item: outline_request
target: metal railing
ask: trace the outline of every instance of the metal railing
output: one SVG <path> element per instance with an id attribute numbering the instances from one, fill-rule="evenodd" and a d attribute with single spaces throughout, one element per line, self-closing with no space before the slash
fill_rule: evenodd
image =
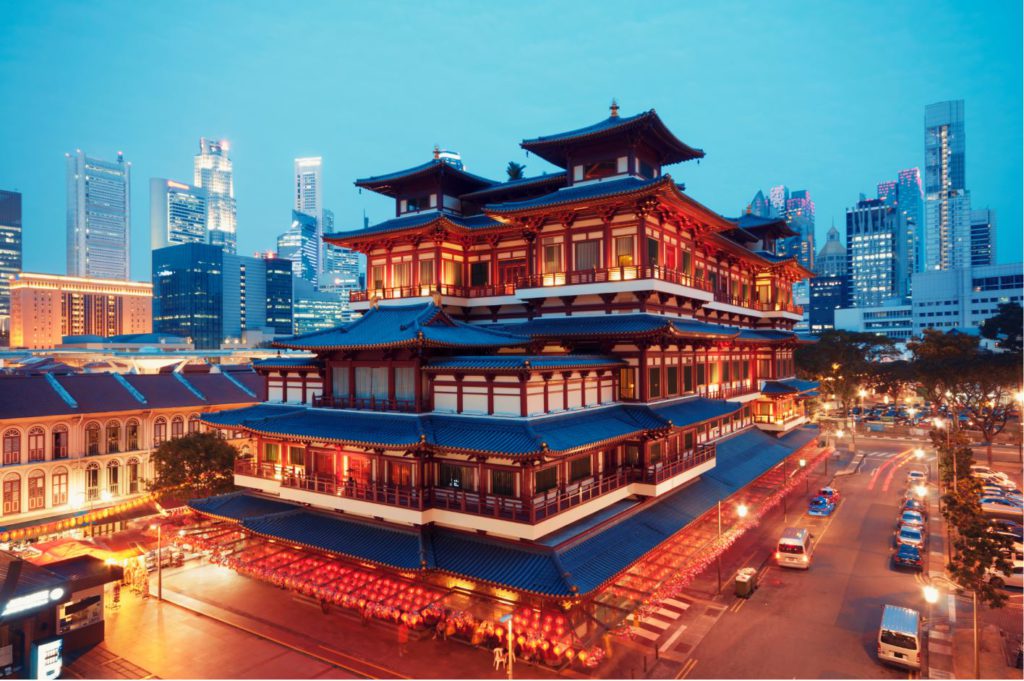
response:
<path id="1" fill-rule="evenodd" d="M 691 452 L 686 452 L 675 460 L 653 464 L 644 473 L 643 482 L 655 484 L 676 476 L 688 470 L 712 460 L 716 458 L 716 445 L 713 443 L 697 444 L 695 449 Z"/>

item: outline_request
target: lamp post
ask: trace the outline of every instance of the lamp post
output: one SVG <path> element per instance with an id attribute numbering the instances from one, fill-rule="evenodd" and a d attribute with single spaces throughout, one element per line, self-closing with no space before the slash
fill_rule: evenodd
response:
<path id="1" fill-rule="evenodd" d="M 156 529 L 158 536 L 157 560 L 158 584 L 158 601 L 162 601 L 162 525 L 158 524 L 150 525 L 150 530 Z"/>
<path id="2" fill-rule="evenodd" d="M 782 464 L 783 472 L 782 495 L 782 501 L 784 512 L 784 522 L 788 524 L 788 518 L 787 497 L 788 495 L 785 488 L 788 481 L 787 468 L 787 459 L 784 458 Z"/>
<path id="3" fill-rule="evenodd" d="M 805 468 L 806 464 L 806 459 L 802 458 L 799 460 L 799 464 L 801 471 Z M 809 492 L 809 476 L 805 476 L 805 494 Z"/>
<path id="4" fill-rule="evenodd" d="M 717 569 L 717 593 L 721 592 L 722 585 L 721 566 L 721 557 L 722 549 L 721 545 L 722 533 L 722 520 L 721 499 L 717 503 L 718 536 L 718 542 L 716 563 Z"/>
<path id="5" fill-rule="evenodd" d="M 513 664 L 514 660 L 513 637 L 513 613 L 509 613 L 501 617 L 499 621 L 507 623 L 507 646 L 508 646 L 506 663 L 507 673 L 507 678 L 511 681 L 513 678 Z"/>

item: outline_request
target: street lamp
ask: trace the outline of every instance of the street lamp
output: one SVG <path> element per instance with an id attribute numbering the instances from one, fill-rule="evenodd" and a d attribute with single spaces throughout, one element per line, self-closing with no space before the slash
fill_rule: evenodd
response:
<path id="1" fill-rule="evenodd" d="M 925 454 L 925 453 L 922 448 L 916 448 L 914 452 L 914 455 L 916 459 L 920 461 L 924 458 Z"/>
<path id="2" fill-rule="evenodd" d="M 507 677 L 510 681 L 513 679 L 513 663 L 515 659 L 513 645 L 513 613 L 508 613 L 500 618 L 499 622 L 507 623 L 507 644 L 508 648 L 506 661 Z"/>
<path id="3" fill-rule="evenodd" d="M 977 608 L 977 595 L 976 590 L 971 590 L 972 595 L 973 627 L 974 651 L 974 678 L 980 679 L 980 668 Z M 940 592 L 935 586 L 928 585 L 923 588 L 923 594 L 926 601 L 929 605 L 929 620 L 931 612 L 931 605 L 935 603 L 939 600 Z M 958 589 L 964 590 L 962 586 L 944 577 L 939 577 L 939 579 L 943 579 L 952 586 Z"/>
<path id="4" fill-rule="evenodd" d="M 799 465 L 801 470 L 805 468 L 806 464 L 806 459 L 802 458 L 799 461 Z M 809 475 L 805 479 L 805 493 L 809 493 Z"/>
<path id="5" fill-rule="evenodd" d="M 746 517 L 748 513 L 748 507 L 744 504 L 739 504 L 737 507 L 737 514 L 741 519 Z"/>
<path id="6" fill-rule="evenodd" d="M 158 569 L 158 600 L 162 601 L 162 524 L 153 524 L 148 528 L 152 530 L 156 529 L 158 536 L 157 563 Z"/>

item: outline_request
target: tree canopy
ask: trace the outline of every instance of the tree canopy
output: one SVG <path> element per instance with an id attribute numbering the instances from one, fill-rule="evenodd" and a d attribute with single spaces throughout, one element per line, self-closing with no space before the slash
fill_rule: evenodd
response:
<path id="1" fill-rule="evenodd" d="M 155 467 L 155 477 L 149 486 L 152 491 L 179 497 L 190 498 L 227 492 L 233 490 L 233 468 L 236 450 L 215 432 L 189 434 L 163 442 L 154 452 L 152 457 Z"/>
<path id="2" fill-rule="evenodd" d="M 1021 356 L 1024 344 L 1024 309 L 1019 303 L 1000 303 L 996 315 L 984 321 L 980 328 L 981 335 L 985 338 L 997 341 L 998 348 Z"/>
<path id="3" fill-rule="evenodd" d="M 525 165 L 510 160 L 506 168 L 506 172 L 509 180 L 515 180 L 522 179 L 524 176 Z"/>

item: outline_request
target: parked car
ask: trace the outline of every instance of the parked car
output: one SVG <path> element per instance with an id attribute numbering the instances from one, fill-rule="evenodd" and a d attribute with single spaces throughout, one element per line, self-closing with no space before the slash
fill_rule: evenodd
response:
<path id="1" fill-rule="evenodd" d="M 891 555 L 891 562 L 894 567 L 910 567 L 919 571 L 923 570 L 923 562 L 922 551 L 919 547 L 906 544 L 899 544 Z"/>
<path id="2" fill-rule="evenodd" d="M 1020 505 L 1002 497 L 985 496 L 979 500 L 982 512 L 991 515 L 1016 516 L 1024 516 L 1024 511 Z"/>
<path id="3" fill-rule="evenodd" d="M 914 498 L 905 499 L 901 508 L 901 513 L 908 510 L 917 512 L 926 517 L 927 515 L 927 509 L 925 503 L 915 496 Z"/>
<path id="4" fill-rule="evenodd" d="M 841 498 L 841 494 L 839 490 L 832 486 L 828 486 L 820 489 L 817 495 L 823 497 L 830 499 L 837 504 L 838 504 Z"/>
<path id="5" fill-rule="evenodd" d="M 927 540 L 927 534 L 920 528 L 915 528 L 907 526 L 898 528 L 895 537 L 897 549 L 900 544 L 905 544 L 919 548 L 923 550 Z"/>
<path id="6" fill-rule="evenodd" d="M 991 530 L 1000 534 L 1005 534 L 1012 537 L 1018 542 L 1024 542 L 1024 526 L 1019 522 L 1007 519 L 996 518 L 989 521 Z"/>
<path id="7" fill-rule="evenodd" d="M 808 508 L 808 514 L 812 516 L 821 516 L 825 517 L 830 516 L 835 509 L 836 504 L 828 498 L 821 496 L 815 496 L 810 500 Z"/>
<path id="8" fill-rule="evenodd" d="M 898 527 L 902 527 L 906 526 L 918 528 L 925 528 L 925 519 L 923 515 L 916 511 L 906 510 L 899 515 L 897 522 Z"/>
<path id="9" fill-rule="evenodd" d="M 1001 587 L 1006 586 L 1018 588 L 1024 588 L 1024 561 L 1018 560 L 1013 560 L 1011 568 L 1011 573 L 1008 575 L 1000 571 L 990 567 L 986 572 L 986 580 L 993 585 L 997 587 Z"/>

